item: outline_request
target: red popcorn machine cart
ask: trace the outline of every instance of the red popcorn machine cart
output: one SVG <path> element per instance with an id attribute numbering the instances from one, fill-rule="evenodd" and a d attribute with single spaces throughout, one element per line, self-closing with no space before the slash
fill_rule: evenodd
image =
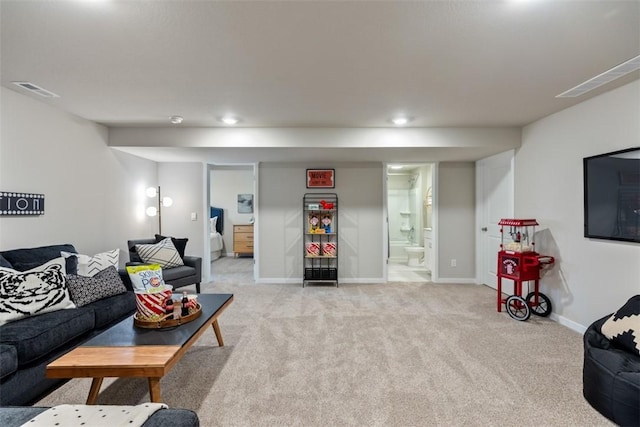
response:
<path id="1" fill-rule="evenodd" d="M 497 311 L 501 312 L 502 304 L 505 304 L 505 309 L 512 318 L 521 321 L 527 321 L 532 313 L 546 318 L 551 312 L 552 306 L 548 297 L 539 291 L 539 282 L 541 270 L 545 267 L 553 264 L 555 260 L 550 256 L 538 254 L 535 250 L 535 245 L 533 238 L 535 231 L 535 226 L 539 225 L 535 219 L 501 219 L 499 223 L 501 236 L 500 250 L 498 254 L 497 277 Z M 502 278 L 514 281 L 514 293 L 505 299 L 502 298 Z M 534 290 L 523 296 L 523 282 L 530 282 L 534 282 Z M 507 241 L 505 244 L 505 235 L 507 235 Z"/>

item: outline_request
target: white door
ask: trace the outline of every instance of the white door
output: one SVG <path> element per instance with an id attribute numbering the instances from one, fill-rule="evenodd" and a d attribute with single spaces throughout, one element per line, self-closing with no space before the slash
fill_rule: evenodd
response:
<path id="1" fill-rule="evenodd" d="M 476 162 L 477 228 L 477 281 L 497 289 L 497 256 L 501 239 L 498 222 L 503 218 L 513 218 L 514 212 L 514 150 L 510 150 L 481 160 Z"/>

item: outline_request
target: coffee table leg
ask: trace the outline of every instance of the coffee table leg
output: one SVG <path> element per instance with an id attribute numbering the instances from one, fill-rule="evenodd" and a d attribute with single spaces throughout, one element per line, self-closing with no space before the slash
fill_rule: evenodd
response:
<path id="1" fill-rule="evenodd" d="M 93 378 L 88 398 L 87 399 L 87 405 L 92 405 L 96 404 L 97 399 L 103 380 L 103 378 Z"/>
<path id="2" fill-rule="evenodd" d="M 162 403 L 161 395 L 160 382 L 160 377 L 149 377 L 148 382 L 151 402 Z"/>
<path id="3" fill-rule="evenodd" d="M 219 346 L 224 346 L 224 344 L 217 318 L 215 319 L 212 324 Z"/>

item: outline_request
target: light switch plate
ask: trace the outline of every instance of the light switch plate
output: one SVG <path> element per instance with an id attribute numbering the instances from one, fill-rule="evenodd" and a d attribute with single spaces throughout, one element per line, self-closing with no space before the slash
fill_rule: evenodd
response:
<path id="1" fill-rule="evenodd" d="M 191 219 L 192 221 L 196 221 L 197 219 L 197 212 L 192 212 L 191 215 Z"/>

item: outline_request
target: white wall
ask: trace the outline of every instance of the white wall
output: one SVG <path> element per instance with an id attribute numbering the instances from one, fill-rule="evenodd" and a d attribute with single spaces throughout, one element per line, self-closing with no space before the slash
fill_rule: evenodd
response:
<path id="1" fill-rule="evenodd" d="M 205 263 L 205 251 L 204 244 L 208 223 L 208 212 L 203 201 L 205 197 L 205 178 L 208 168 L 202 163 L 160 163 L 158 167 L 159 180 L 163 196 L 170 196 L 173 200 L 173 205 L 162 209 L 162 235 L 189 239 L 184 254 L 201 257 Z M 207 272 L 209 268 L 203 268 L 203 275 Z M 196 220 L 192 220 L 192 213 L 196 216 Z"/>
<path id="2" fill-rule="evenodd" d="M 238 194 L 254 194 L 254 177 L 253 166 L 241 165 L 236 166 L 210 166 L 210 204 L 212 206 L 224 209 L 224 229 L 223 236 L 224 246 L 223 250 L 228 256 L 233 255 L 233 225 L 249 224 L 249 221 L 256 213 L 238 213 L 237 208 L 237 198 Z"/>
<path id="3" fill-rule="evenodd" d="M 259 169 L 259 235 L 258 240 L 260 281 L 302 283 L 303 247 L 302 238 L 303 228 L 303 197 L 306 192 L 322 192 L 337 193 L 339 206 L 338 221 L 339 280 L 347 282 L 379 282 L 383 280 L 383 238 L 382 234 L 383 214 L 383 167 L 381 163 L 363 163 L 324 163 L 320 164 L 278 163 L 260 164 Z M 322 191 L 306 189 L 306 168 L 335 168 L 336 188 Z"/>
<path id="4" fill-rule="evenodd" d="M 535 242 L 538 252 L 556 256 L 556 266 L 542 280 L 540 289 L 550 297 L 554 306 L 552 315 L 557 316 L 560 322 L 580 330 L 598 318 L 616 310 L 631 296 L 640 293 L 640 244 L 635 244 L 583 238 L 583 181 L 582 158 L 640 145 L 640 80 L 632 83 L 606 93 L 538 121 L 524 128 L 522 146 L 516 151 L 515 196 L 516 216 L 536 218 L 541 225 Z"/>
<path id="5" fill-rule="evenodd" d="M 435 231 L 438 237 L 438 275 L 436 282 L 454 282 L 458 283 L 475 282 L 475 164 L 468 162 L 441 162 L 438 167 L 438 197 L 437 201 L 438 219 Z M 451 259 L 456 259 L 456 267 L 451 266 Z"/>
<path id="6" fill-rule="evenodd" d="M 4 250 L 62 243 L 72 243 L 80 253 L 92 254 L 121 247 L 121 263 L 129 259 L 125 241 L 139 235 L 152 235 L 154 222 L 144 215 L 145 202 L 144 188 L 156 185 L 157 164 L 107 147 L 108 131 L 105 127 L 66 113 L 26 96 L 0 87 L 1 110 L 0 153 L 0 190 L 39 193 L 45 194 L 45 215 L 29 217 L 0 217 L 0 249 Z"/>

